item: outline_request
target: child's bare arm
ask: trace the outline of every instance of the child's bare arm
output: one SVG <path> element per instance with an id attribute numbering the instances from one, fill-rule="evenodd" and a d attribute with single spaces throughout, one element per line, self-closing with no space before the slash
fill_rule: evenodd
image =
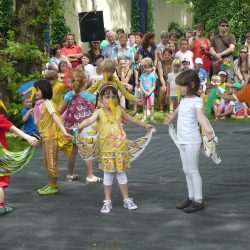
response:
<path id="1" fill-rule="evenodd" d="M 171 124 L 174 119 L 178 116 L 178 111 L 179 107 L 177 107 L 177 108 L 172 115 L 167 117 L 163 123 L 163 124 L 167 125 Z"/>
<path id="2" fill-rule="evenodd" d="M 92 124 L 96 121 L 97 121 L 98 117 L 99 117 L 99 113 L 98 110 L 96 110 L 91 117 L 85 120 L 80 124 L 78 125 L 78 129 L 82 129 L 86 127 L 87 127 Z"/>
<path id="3" fill-rule="evenodd" d="M 67 132 L 64 126 L 63 125 L 62 121 L 61 120 L 57 114 L 56 113 L 52 113 L 51 115 L 53 119 L 59 127 L 61 131 L 62 131 L 64 135 L 68 140 L 72 140 L 73 137 L 69 134 Z"/>
<path id="4" fill-rule="evenodd" d="M 68 102 L 64 100 L 62 104 L 59 109 L 60 116 L 61 115 L 64 113 L 68 106 Z"/>
<path id="5" fill-rule="evenodd" d="M 38 144 L 38 140 L 36 138 L 29 135 L 25 133 L 13 125 L 10 129 L 10 131 L 14 133 L 21 138 L 25 139 L 31 146 L 37 146 Z"/>
<path id="6" fill-rule="evenodd" d="M 211 126 L 204 113 L 203 108 L 196 108 L 196 112 L 198 121 L 201 126 L 205 131 L 208 138 L 208 141 L 211 141 L 214 137 L 214 132 Z"/>
<path id="7" fill-rule="evenodd" d="M 140 87 L 142 91 L 146 94 L 148 94 L 148 93 L 143 87 L 141 79 L 140 81 Z"/>
<path id="8" fill-rule="evenodd" d="M 133 123 L 137 125 L 146 129 L 155 129 L 155 127 L 153 125 L 144 123 L 145 122 L 141 122 L 140 120 L 134 118 L 128 114 L 123 110 L 122 111 L 122 118 L 129 122 Z"/>
<path id="9" fill-rule="evenodd" d="M 149 91 L 149 96 L 153 93 L 156 87 L 156 82 L 154 82 L 153 86 L 150 92 Z"/>

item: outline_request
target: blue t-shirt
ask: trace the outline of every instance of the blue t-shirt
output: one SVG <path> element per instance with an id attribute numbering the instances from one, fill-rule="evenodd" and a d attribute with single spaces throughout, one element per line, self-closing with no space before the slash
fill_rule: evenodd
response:
<path id="1" fill-rule="evenodd" d="M 28 118 L 24 124 L 23 130 L 26 134 L 33 135 L 31 134 L 38 132 L 37 127 L 35 123 L 34 118 L 32 114 L 30 114 Z M 21 116 L 23 119 L 23 116 L 27 113 L 29 109 L 25 108 L 23 108 L 21 112 Z"/>
<path id="2" fill-rule="evenodd" d="M 205 70 L 201 68 L 200 70 L 196 69 L 194 70 L 198 75 L 200 79 L 201 85 L 204 85 L 205 81 L 207 77 L 207 74 Z"/>
<path id="3" fill-rule="evenodd" d="M 145 74 L 145 73 L 140 76 L 140 81 L 142 81 L 142 86 L 146 92 L 150 92 L 152 89 L 157 79 L 155 75 L 151 74 Z M 143 91 L 142 93 L 143 97 L 145 95 Z M 154 96 L 154 92 L 150 95 Z"/>
<path id="4" fill-rule="evenodd" d="M 95 103 L 96 101 L 96 96 L 92 94 L 87 92 L 88 91 L 82 91 L 80 94 L 80 96 L 84 98 L 87 101 L 91 103 Z M 64 97 L 64 99 L 66 102 L 70 102 L 73 97 L 75 94 L 74 95 L 73 91 L 70 91 L 66 93 Z"/>

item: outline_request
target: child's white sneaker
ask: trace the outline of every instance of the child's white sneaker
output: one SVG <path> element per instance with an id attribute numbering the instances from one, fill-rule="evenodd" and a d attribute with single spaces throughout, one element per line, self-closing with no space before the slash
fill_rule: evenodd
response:
<path id="1" fill-rule="evenodd" d="M 125 200 L 124 201 L 124 208 L 126 208 L 130 210 L 134 210 L 137 209 L 137 205 L 133 202 L 133 198 L 129 198 Z"/>
<path id="2" fill-rule="evenodd" d="M 101 208 L 101 213 L 109 213 L 111 211 L 112 207 L 112 205 L 111 200 L 104 200 L 103 203 L 102 210 Z"/>

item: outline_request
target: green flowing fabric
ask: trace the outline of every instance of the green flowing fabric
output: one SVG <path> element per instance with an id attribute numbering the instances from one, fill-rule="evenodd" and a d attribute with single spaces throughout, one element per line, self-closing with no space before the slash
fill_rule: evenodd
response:
<path id="1" fill-rule="evenodd" d="M 217 92 L 219 92 L 219 89 L 217 88 L 213 88 L 212 90 L 211 88 L 210 94 L 207 99 L 206 106 L 206 108 L 205 113 L 208 118 L 212 116 L 212 112 L 215 101 L 221 97 L 217 96 Z"/>
<path id="2" fill-rule="evenodd" d="M 35 150 L 33 147 L 29 147 L 24 150 L 25 151 L 16 152 L 12 152 L 7 150 L 3 147 L 1 143 L 0 144 L 0 176 L 7 176 L 12 175 L 18 172 L 24 168 L 29 162 L 33 156 Z"/>

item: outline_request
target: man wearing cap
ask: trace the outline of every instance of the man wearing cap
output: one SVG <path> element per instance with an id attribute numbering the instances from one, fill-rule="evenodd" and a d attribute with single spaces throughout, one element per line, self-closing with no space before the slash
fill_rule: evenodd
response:
<path id="1" fill-rule="evenodd" d="M 210 52 L 216 62 L 220 62 L 224 59 L 226 59 L 231 63 L 233 63 L 233 57 L 232 55 L 234 51 L 236 42 L 234 35 L 228 32 L 228 21 L 223 19 L 219 21 L 218 27 L 219 31 L 219 34 L 214 36 L 213 40 L 211 42 Z M 214 67 L 214 74 L 216 74 L 221 70 L 226 70 L 228 74 L 228 81 L 232 83 L 234 75 L 233 67 L 226 69 L 225 65 L 223 63 L 219 63 L 219 67 L 217 68 Z M 215 67 L 215 62 L 214 65 Z"/>

